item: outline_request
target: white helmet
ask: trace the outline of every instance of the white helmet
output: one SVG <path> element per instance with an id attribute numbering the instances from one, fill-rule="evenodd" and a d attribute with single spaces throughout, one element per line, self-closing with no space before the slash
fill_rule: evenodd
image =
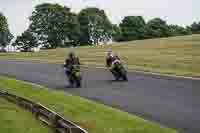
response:
<path id="1" fill-rule="evenodd" d="M 109 56 L 113 56 L 112 53 L 112 49 L 110 47 L 107 52 L 108 57 Z"/>

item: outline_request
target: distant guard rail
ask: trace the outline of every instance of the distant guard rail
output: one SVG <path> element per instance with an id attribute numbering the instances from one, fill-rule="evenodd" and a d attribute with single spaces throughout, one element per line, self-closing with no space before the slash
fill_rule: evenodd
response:
<path id="1" fill-rule="evenodd" d="M 23 98 L 7 92 L 8 91 L 1 91 L 0 89 L 0 96 L 8 100 L 9 101 L 14 103 L 21 107 L 22 107 L 32 112 L 36 117 L 37 118 L 48 125 L 48 126 L 52 127 L 53 130 L 58 133 L 89 133 L 83 129 L 72 122 L 66 119 L 55 112 L 42 105 L 38 103 L 34 103 L 33 101 Z"/>

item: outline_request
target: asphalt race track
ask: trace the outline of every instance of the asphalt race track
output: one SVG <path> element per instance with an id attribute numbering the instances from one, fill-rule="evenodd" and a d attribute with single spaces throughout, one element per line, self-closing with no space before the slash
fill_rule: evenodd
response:
<path id="1" fill-rule="evenodd" d="M 181 132 L 188 133 L 200 133 L 200 80 L 195 80 L 179 78 L 175 78 L 162 76 L 158 76 L 147 74 L 136 73 L 132 72 L 128 73 L 129 82 L 118 82 L 112 81 L 112 75 L 108 71 L 101 69 L 94 69 L 90 70 L 82 69 L 84 81 L 83 82 L 83 88 L 75 89 L 66 88 L 67 84 L 63 69 L 60 65 L 49 64 L 41 63 L 35 63 L 19 61 L 0 61 L 0 75 L 5 75 L 13 77 L 18 79 L 32 82 L 55 89 L 59 89 L 64 90 L 74 95 L 78 95 L 89 99 L 94 100 L 119 109 L 141 116 L 146 119 L 154 121 L 159 123 L 163 126 L 177 129 Z"/>

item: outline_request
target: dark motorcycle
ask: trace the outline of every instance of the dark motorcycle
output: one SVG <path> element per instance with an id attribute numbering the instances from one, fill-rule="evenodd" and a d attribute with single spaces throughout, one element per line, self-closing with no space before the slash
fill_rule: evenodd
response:
<path id="1" fill-rule="evenodd" d="M 67 75 L 69 82 L 70 87 L 74 87 L 79 88 L 81 87 L 81 83 L 82 79 L 80 69 L 77 67 L 79 66 L 73 65 L 70 69 L 66 67 L 64 67 L 65 69 L 65 74 Z"/>
<path id="2" fill-rule="evenodd" d="M 119 62 L 117 62 L 113 64 L 114 66 L 112 71 L 111 69 L 111 71 L 113 75 L 117 81 L 121 79 L 124 81 L 128 81 L 127 74 L 127 72 L 123 65 Z"/>

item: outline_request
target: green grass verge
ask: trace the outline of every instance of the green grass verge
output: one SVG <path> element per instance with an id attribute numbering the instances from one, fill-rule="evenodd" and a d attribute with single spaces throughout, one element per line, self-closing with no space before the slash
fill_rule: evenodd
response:
<path id="1" fill-rule="evenodd" d="M 0 77 L 0 87 L 10 92 L 20 96 L 28 98 L 41 103 L 51 109 L 63 115 L 70 120 L 76 123 L 87 130 L 90 133 L 177 133 L 177 130 L 162 127 L 158 124 L 148 121 L 142 119 L 136 116 L 128 114 L 128 113 L 117 110 L 98 103 L 87 100 L 77 96 L 71 96 L 67 95 L 62 92 L 55 91 L 44 88 L 37 87 L 25 82 L 20 82 L 10 78 Z"/>
<path id="2" fill-rule="evenodd" d="M 47 127 L 39 121 L 35 119 L 33 115 L 31 113 L 24 110 L 11 103 L 0 97 L 0 132 L 3 133 L 53 133 L 50 128 Z"/>
<path id="3" fill-rule="evenodd" d="M 97 66 L 105 66 L 105 55 L 108 48 L 111 47 L 115 53 L 118 53 L 123 60 L 127 65 L 129 69 L 141 71 L 147 71 L 160 73 L 167 74 L 179 75 L 188 76 L 200 76 L 200 35 L 191 35 L 193 36 L 172 37 L 170 38 L 154 39 L 135 41 L 130 42 L 118 43 L 111 45 L 93 47 L 85 47 L 75 48 L 74 50 L 80 57 L 83 64 L 94 67 Z M 44 62 L 55 63 L 63 63 L 65 58 L 67 54 L 71 49 L 62 48 L 56 49 L 51 50 L 41 51 L 37 53 L 12 53 L 0 54 L 0 59 L 23 60 L 28 60 Z"/>

